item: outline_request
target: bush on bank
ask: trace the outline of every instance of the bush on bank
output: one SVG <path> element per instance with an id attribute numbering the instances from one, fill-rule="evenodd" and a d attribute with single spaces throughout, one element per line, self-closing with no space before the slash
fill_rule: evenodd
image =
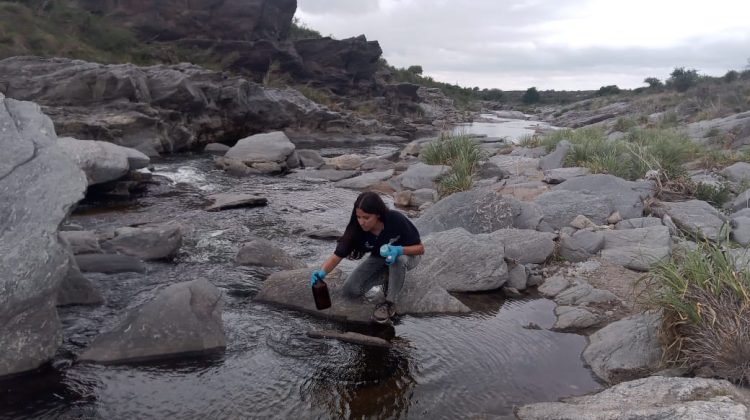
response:
<path id="1" fill-rule="evenodd" d="M 720 245 L 702 242 L 697 248 L 671 260 L 657 264 L 648 277 L 657 292 L 650 298 L 652 304 L 663 312 L 662 339 L 665 346 L 665 360 L 672 365 L 686 367 L 693 371 L 702 370 L 701 375 L 716 376 L 743 384 L 750 384 L 750 273 L 746 268 L 737 270 L 734 257 Z"/>

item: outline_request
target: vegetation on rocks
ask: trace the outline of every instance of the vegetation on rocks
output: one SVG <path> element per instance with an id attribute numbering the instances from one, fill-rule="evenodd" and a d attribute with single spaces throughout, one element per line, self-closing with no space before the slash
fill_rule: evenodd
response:
<path id="1" fill-rule="evenodd" d="M 746 384 L 750 382 L 750 286 L 750 273 L 747 269 L 737 270 L 734 259 L 720 244 L 702 243 L 698 248 L 672 260 L 658 264 L 650 274 L 650 279 L 656 291 L 650 302 L 664 312 L 662 335 L 665 345 L 665 358 L 671 364 L 687 367 L 693 370 L 704 369 L 707 374 Z"/>
<path id="2" fill-rule="evenodd" d="M 451 171 L 440 179 L 439 186 L 439 192 L 442 197 L 457 192 L 471 189 L 473 175 L 478 169 L 480 161 L 486 158 L 486 154 L 477 143 L 466 134 L 457 135 L 443 135 L 438 140 L 427 145 L 420 155 L 425 163 L 433 165 L 446 165 L 451 167 Z"/>

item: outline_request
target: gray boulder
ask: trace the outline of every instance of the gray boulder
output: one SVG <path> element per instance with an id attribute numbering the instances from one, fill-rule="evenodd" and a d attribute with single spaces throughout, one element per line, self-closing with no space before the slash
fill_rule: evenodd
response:
<path id="1" fill-rule="evenodd" d="M 58 237 L 57 231 L 76 203 L 83 197 L 87 185 L 85 174 L 58 148 L 54 125 L 35 103 L 17 101 L 0 94 L 0 149 L 3 157 L 0 161 L 0 274 L 0 296 L 2 303 L 0 310 L 0 377 L 34 369 L 53 358 L 61 341 L 60 324 L 55 306 L 58 287 L 69 270 L 69 254 Z"/>
<path id="2" fill-rule="evenodd" d="M 541 173 L 538 169 L 539 159 L 519 156 L 501 155 L 496 155 L 488 159 L 488 162 L 494 165 L 501 170 L 509 174 L 510 177 L 529 178 L 539 179 Z"/>
<path id="3" fill-rule="evenodd" d="M 99 253 L 103 252 L 99 243 L 99 241 L 95 233 L 91 231 L 61 231 L 59 234 L 60 238 L 68 244 L 74 254 Z"/>
<path id="4" fill-rule="evenodd" d="M 572 147 L 571 143 L 566 140 L 561 140 L 557 145 L 554 151 L 548 155 L 541 158 L 539 162 L 539 168 L 543 171 L 560 168 L 564 167 L 565 160 L 569 152 Z"/>
<path id="5" fill-rule="evenodd" d="M 512 227 L 524 229 L 535 229 L 541 219 L 541 209 L 530 203 L 523 203 L 511 197 L 501 195 L 490 189 L 473 189 L 472 190 L 456 193 L 442 199 L 427 209 L 415 223 L 422 235 L 461 227 L 471 233 L 489 233 L 500 229 Z"/>
<path id="6" fill-rule="evenodd" d="M 750 217 L 737 217 L 733 219 L 733 226 L 730 238 L 742 246 L 745 247 L 750 244 Z"/>
<path id="7" fill-rule="evenodd" d="M 551 330 L 560 331 L 566 331 L 586 329 L 596 325 L 602 321 L 601 317 L 597 314 L 593 313 L 582 307 L 561 305 L 556 307 L 554 311 L 557 318 Z"/>
<path id="8" fill-rule="evenodd" d="M 325 161 L 317 151 L 306 149 L 299 149 L 297 153 L 301 166 L 305 168 L 311 168 L 315 169 L 319 168 L 325 164 Z"/>
<path id="9" fill-rule="evenodd" d="M 330 308 L 320 311 L 316 309 L 309 283 L 311 269 L 299 269 L 273 273 L 264 282 L 262 288 L 256 297 L 256 301 L 271 303 L 280 305 L 329 319 L 349 322 L 370 323 L 375 303 L 360 299 L 352 299 L 343 295 L 342 288 L 345 278 L 340 270 L 335 270 L 327 275 L 325 280 L 328 286 L 332 304 Z M 471 310 L 434 282 L 424 283 L 420 281 L 413 281 L 410 271 L 401 292 L 396 309 L 399 314 L 458 313 L 465 313 Z"/>
<path id="10" fill-rule="evenodd" d="M 656 217 L 644 217 L 640 218 L 636 218 L 624 220 L 616 224 L 615 227 L 616 230 L 622 230 L 629 229 L 644 228 L 656 226 L 662 226 L 663 224 L 661 219 Z"/>
<path id="11" fill-rule="evenodd" d="M 205 211 L 218 211 L 236 208 L 247 207 L 264 206 L 268 204 L 267 198 L 256 194 L 236 193 L 226 192 L 228 193 L 219 193 L 206 197 L 214 202 Z"/>
<path id="12" fill-rule="evenodd" d="M 64 153 L 72 159 L 86 175 L 89 185 L 103 183 L 121 178 L 130 171 L 146 167 L 150 162 L 149 157 L 137 150 L 102 141 L 88 140 L 80 140 L 69 137 L 58 138 L 58 143 Z"/>
<path id="13" fill-rule="evenodd" d="M 740 183 L 744 181 L 750 181 L 750 163 L 744 162 L 737 162 L 723 169 L 721 172 L 726 178 L 733 182 Z"/>
<path id="14" fill-rule="evenodd" d="M 410 272 L 410 281 L 415 281 L 423 283 L 435 282 L 449 292 L 472 292 L 494 290 L 504 285 L 508 280 L 508 267 L 504 259 L 504 248 L 503 244 L 485 235 L 474 235 L 460 228 L 430 234 L 422 240 L 425 247 L 429 252 L 423 255 L 420 264 Z"/>
<path id="15" fill-rule="evenodd" d="M 578 216 L 583 215 L 598 225 L 605 224 L 608 217 L 615 209 L 614 203 L 609 197 L 590 194 L 578 191 L 557 190 L 544 193 L 538 197 L 534 201 L 542 210 L 544 215 L 542 224 L 552 230 L 556 230 L 566 226 Z"/>
<path id="16" fill-rule="evenodd" d="M 732 211 L 737 212 L 743 209 L 747 209 L 750 205 L 750 189 L 747 189 L 732 200 L 730 207 Z"/>
<path id="17" fill-rule="evenodd" d="M 583 167 L 570 167 L 566 168 L 558 168 L 554 169 L 544 170 L 544 175 L 543 182 L 550 184 L 559 184 L 569 179 L 576 177 L 585 176 L 590 174 L 590 169 Z"/>
<path id="18" fill-rule="evenodd" d="M 667 226 L 651 226 L 653 227 L 621 230 L 604 231 L 604 247 L 601 252 L 602 260 L 611 262 L 636 271 L 648 271 L 654 263 L 669 258 L 671 254 L 671 237 Z"/>
<path id="19" fill-rule="evenodd" d="M 606 303 L 614 304 L 620 302 L 620 299 L 610 291 L 595 288 L 585 281 L 581 279 L 575 279 L 569 287 L 555 295 L 554 300 L 558 305 L 567 306 L 584 306 L 593 304 Z"/>
<path id="20" fill-rule="evenodd" d="M 267 164 L 272 163 L 277 164 L 284 172 L 287 168 L 287 160 L 295 149 L 294 145 L 283 132 L 277 131 L 268 133 L 254 135 L 241 139 L 232 147 L 226 152 L 225 157 L 238 160 L 250 167 L 266 172 L 272 172 L 272 170 L 266 170 Z"/>
<path id="21" fill-rule="evenodd" d="M 399 176 L 399 181 L 402 186 L 407 189 L 416 190 L 425 188 L 434 189 L 436 180 L 442 176 L 446 175 L 450 170 L 450 166 L 440 165 L 429 165 L 419 162 L 410 166 L 403 174 Z"/>
<path id="22" fill-rule="evenodd" d="M 76 262 L 82 272 L 96 272 L 110 274 L 126 272 L 134 272 L 143 273 L 147 271 L 140 259 L 131 256 L 116 254 L 81 254 L 75 256 Z"/>
<path id="23" fill-rule="evenodd" d="M 578 397 L 567 398 L 562 402 L 546 402 L 527 405 L 518 408 L 515 413 L 520 420 L 618 420 L 622 419 L 655 420 L 690 420 L 721 419 L 744 420 L 748 417 L 747 399 L 742 390 L 726 381 L 712 379 L 652 376 L 645 378 L 621 383 L 596 394 Z"/>
<path id="24" fill-rule="evenodd" d="M 132 227 L 124 227 L 116 229 L 114 233 L 114 238 L 110 239 L 103 243 L 104 248 L 108 250 L 127 255 L 137 257 L 144 260 L 156 260 L 170 258 L 176 255 L 182 244 L 182 230 L 180 225 L 173 223 L 163 223 L 165 224 L 152 225 L 134 228 Z"/>
<path id="25" fill-rule="evenodd" d="M 230 151 L 230 146 L 220 143 L 208 143 L 204 148 L 204 152 L 219 156 L 224 156 L 229 149 Z"/>
<path id="26" fill-rule="evenodd" d="M 96 337 L 91 344 L 81 355 L 79 360 L 103 363 L 149 360 L 187 354 L 225 349 L 226 343 L 221 314 L 221 292 L 207 280 L 195 280 L 171 285 L 162 290 L 153 300 L 130 312 L 120 324 L 112 330 Z"/>
<path id="27" fill-rule="evenodd" d="M 628 181 L 611 175 L 603 174 L 595 174 L 584 176 L 572 178 L 554 187 L 553 190 L 560 190 L 584 192 L 598 196 L 609 198 L 614 205 L 614 209 L 618 211 L 624 219 L 642 217 L 643 211 L 643 200 L 648 197 L 653 195 L 654 191 L 654 185 L 649 181 Z"/>
<path id="28" fill-rule="evenodd" d="M 90 305 L 99 304 L 104 301 L 103 297 L 98 289 L 89 279 L 82 275 L 74 257 L 71 252 L 69 259 L 68 272 L 61 282 L 57 290 L 56 301 L 57 306 L 76 305 Z"/>
<path id="29" fill-rule="evenodd" d="M 365 173 L 356 177 L 345 179 L 334 183 L 334 187 L 362 190 L 370 188 L 375 185 L 392 177 L 395 170 L 391 169 L 385 171 L 371 172 Z"/>
<path id="30" fill-rule="evenodd" d="M 565 277 L 561 275 L 555 275 L 544 280 L 543 284 L 538 287 L 538 291 L 544 296 L 549 298 L 553 298 L 571 286 L 570 281 Z"/>
<path id="31" fill-rule="evenodd" d="M 521 264 L 542 264 L 553 254 L 555 247 L 555 235 L 551 233 L 534 231 L 535 230 L 523 229 L 506 228 L 500 229 L 486 235 L 492 240 L 503 244 L 505 258 L 516 261 Z"/>
<path id="32" fill-rule="evenodd" d="M 252 240 L 244 244 L 236 256 L 236 262 L 241 265 L 252 265 L 270 267 L 280 267 L 284 269 L 297 269 L 307 267 L 304 263 L 297 259 L 292 257 L 282 249 L 277 246 L 267 239 L 261 238 L 253 238 Z"/>
<path id="33" fill-rule="evenodd" d="M 584 360 L 589 364 L 596 375 L 608 383 L 612 384 L 645 376 L 659 368 L 662 352 L 658 334 L 658 330 L 661 324 L 661 317 L 654 313 L 645 313 L 631 316 L 620 320 L 608 325 L 590 336 L 590 341 L 583 353 Z"/>
<path id="34" fill-rule="evenodd" d="M 600 232 L 595 232 L 584 230 L 580 230 L 570 236 L 564 235 L 561 239 L 560 254 L 566 261 L 577 262 L 584 261 L 597 254 L 604 246 L 605 240 L 604 235 Z"/>
<path id="35" fill-rule="evenodd" d="M 730 227 L 727 218 L 721 214 L 713 207 L 705 201 L 697 200 L 692 200 L 683 202 L 667 202 L 662 204 L 666 212 L 677 226 L 686 233 L 710 240 L 716 241 L 729 234 Z"/>
<path id="36" fill-rule="evenodd" d="M 362 161 L 360 169 L 364 171 L 373 171 L 371 170 L 380 171 L 385 171 L 390 170 L 395 168 L 395 163 L 387 159 L 380 157 L 368 157 Z"/>

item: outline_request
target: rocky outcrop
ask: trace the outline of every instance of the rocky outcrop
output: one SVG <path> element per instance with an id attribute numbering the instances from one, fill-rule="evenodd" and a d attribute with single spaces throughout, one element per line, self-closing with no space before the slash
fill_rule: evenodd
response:
<path id="1" fill-rule="evenodd" d="M 151 301 L 133 311 L 113 330 L 97 336 L 91 344 L 80 356 L 79 360 L 103 363 L 114 363 L 128 361 L 147 360 L 185 354 L 223 349 L 227 345 L 221 316 L 221 293 L 217 288 L 205 280 L 195 280 L 169 286 L 163 290 Z"/>
<path id="2" fill-rule="evenodd" d="M 136 149 L 148 155 L 190 149 L 212 142 L 232 142 L 249 134 L 288 127 L 324 129 L 327 121 L 339 120 L 341 116 L 311 101 L 296 91 L 266 88 L 240 77 L 233 77 L 189 64 L 140 67 L 130 64 L 104 65 L 62 58 L 12 57 L 0 61 L 0 73 L 4 76 L 6 96 L 19 99 L 36 101 L 53 120 L 58 133 L 78 138 L 101 140 Z"/>
<path id="3" fill-rule="evenodd" d="M 526 405 L 516 409 L 516 415 L 519 419 L 528 420 L 556 419 L 561 420 L 604 420 L 627 419 L 656 420 L 682 420 L 723 419 L 744 420 L 748 417 L 747 398 L 741 390 L 726 381 L 710 379 L 653 376 L 623 383 L 593 395 L 569 398 L 561 402 L 549 402 Z"/>
<path id="4" fill-rule="evenodd" d="M 69 271 L 69 254 L 58 238 L 57 230 L 76 202 L 82 198 L 87 185 L 85 175 L 56 145 L 57 137 L 51 120 L 43 114 L 36 104 L 9 99 L 0 94 L 0 148 L 4 157 L 0 160 L 0 273 L 0 289 L 3 301 L 0 311 L 0 376 L 31 370 L 51 359 L 61 342 L 60 325 L 55 307 L 58 285 Z"/>
<path id="5" fill-rule="evenodd" d="M 81 7 L 96 14 L 104 14 L 128 27 L 133 29 L 142 40 L 161 41 L 188 38 L 205 38 L 219 40 L 242 40 L 281 39 L 285 37 L 290 27 L 296 8 L 296 0 L 224 0 L 220 1 L 208 0 L 171 0 L 152 2 L 136 0 L 77 0 Z"/>

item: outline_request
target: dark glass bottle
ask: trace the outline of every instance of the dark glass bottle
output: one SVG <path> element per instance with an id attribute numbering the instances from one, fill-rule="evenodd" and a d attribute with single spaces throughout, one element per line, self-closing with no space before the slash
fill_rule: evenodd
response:
<path id="1" fill-rule="evenodd" d="M 322 310 L 331 307 L 331 302 L 329 293 L 327 285 L 323 280 L 319 280 L 313 285 L 312 290 L 314 299 L 317 310 Z"/>

